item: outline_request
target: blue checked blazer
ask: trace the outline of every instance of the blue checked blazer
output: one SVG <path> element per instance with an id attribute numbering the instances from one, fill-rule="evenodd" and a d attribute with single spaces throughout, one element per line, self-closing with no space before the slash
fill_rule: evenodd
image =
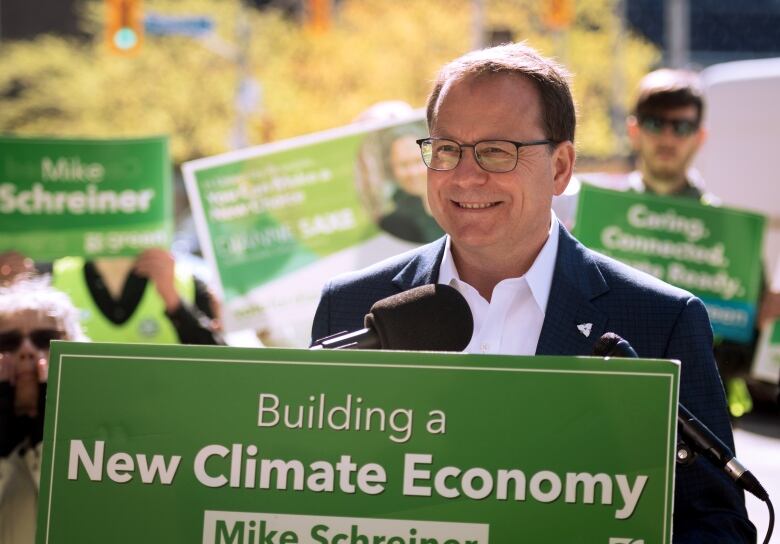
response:
<path id="1" fill-rule="evenodd" d="M 680 401 L 733 450 L 734 446 L 723 388 L 713 356 L 711 327 L 703 302 L 690 294 L 584 247 L 561 226 L 554 275 L 544 321 L 536 351 L 536 355 L 591 355 L 595 342 L 606 332 L 614 332 L 629 341 L 642 358 L 680 359 L 681 363 Z M 326 283 L 314 320 L 312 334 L 314 340 L 339 332 L 362 329 L 364 317 L 376 301 L 414 287 L 436 282 L 446 243 L 443 239 L 386 260 L 362 270 L 341 275 Z M 732 543 L 755 542 L 756 530 L 747 518 L 743 495 L 727 477 L 702 457 L 690 466 L 678 466 L 676 472 L 674 526 L 674 543 Z M 576 327 L 582 323 L 592 323 L 591 333 L 587 338 Z"/>

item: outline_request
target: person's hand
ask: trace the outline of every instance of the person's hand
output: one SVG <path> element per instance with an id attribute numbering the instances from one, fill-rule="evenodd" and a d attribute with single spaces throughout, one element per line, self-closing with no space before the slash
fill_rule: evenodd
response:
<path id="1" fill-rule="evenodd" d="M 159 248 L 152 248 L 144 251 L 137 257 L 134 267 L 134 271 L 139 275 L 147 278 L 152 281 L 164 302 L 167 311 L 172 312 L 178 308 L 181 302 L 179 295 L 176 290 L 175 285 L 175 262 L 173 256 L 166 250 Z"/>
<path id="2" fill-rule="evenodd" d="M 767 290 L 764 294 L 760 303 L 760 307 L 758 317 L 758 322 L 760 329 L 772 322 L 780 318 L 780 292 L 772 291 Z"/>
<path id="3" fill-rule="evenodd" d="M 0 253 L 0 286 L 12 282 L 18 276 L 24 274 L 31 274 L 35 272 L 33 260 L 26 257 L 20 252 L 11 250 Z"/>

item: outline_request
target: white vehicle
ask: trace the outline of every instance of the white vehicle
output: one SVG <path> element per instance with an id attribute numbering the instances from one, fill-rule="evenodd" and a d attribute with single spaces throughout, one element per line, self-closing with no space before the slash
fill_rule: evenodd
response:
<path id="1" fill-rule="evenodd" d="M 768 217 L 768 227 L 764 257 L 770 273 L 775 269 L 780 253 L 780 167 L 777 162 L 780 143 L 780 58 L 714 64 L 701 72 L 706 100 L 705 122 L 708 130 L 708 137 L 695 159 L 694 165 L 705 180 L 707 189 L 722 199 L 724 205 L 756 211 Z"/>

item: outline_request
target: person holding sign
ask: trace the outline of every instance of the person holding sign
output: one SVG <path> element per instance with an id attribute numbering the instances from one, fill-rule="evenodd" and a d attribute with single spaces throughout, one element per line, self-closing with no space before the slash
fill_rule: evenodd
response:
<path id="1" fill-rule="evenodd" d="M 50 340 L 87 340 L 79 324 L 78 313 L 66 295 L 50 287 L 43 278 L 19 279 L 0 289 L 0 543 L 20 544 L 34 541 L 43 431 L 43 415 L 45 402 Z"/>
<path id="2" fill-rule="evenodd" d="M 509 44 L 466 54 L 442 67 L 428 100 L 427 119 L 431 137 L 418 140 L 428 172 L 428 198 L 432 213 L 447 235 L 437 241 L 362 270 L 334 278 L 325 285 L 313 322 L 312 339 L 363 328 L 363 317 L 376 301 L 424 284 L 443 283 L 455 287 L 466 298 L 474 317 L 473 337 L 466 352 L 529 355 L 590 355 L 597 340 L 606 332 L 614 332 L 631 342 L 641 357 L 681 360 L 680 401 L 732 448 L 733 440 L 721 384 L 713 358 L 711 327 L 702 301 L 688 293 L 591 251 L 574 239 L 551 211 L 552 197 L 566 190 L 575 163 L 575 110 L 565 69 L 523 44 Z M 676 468 L 674 542 L 753 542 L 757 535 L 745 512 L 744 497 L 716 467 L 700 462 Z"/>
<path id="3" fill-rule="evenodd" d="M 703 125 L 705 103 L 698 75 L 686 70 L 659 69 L 648 74 L 640 81 L 633 113 L 627 118 L 627 128 L 632 147 L 637 155 L 637 169 L 626 178 L 630 190 L 659 195 L 694 199 L 706 205 L 719 205 L 717 197 L 705 191 L 695 171 L 689 167 L 706 137 L 706 131 Z M 743 378 L 751 366 L 758 334 L 755 330 L 754 339 L 746 344 L 718 338 L 715 345 L 715 358 L 727 388 L 732 416 L 738 416 L 750 410 L 752 403 Z M 777 319 L 780 315 L 780 294 L 764 289 L 759 311 L 758 325 Z"/>
<path id="4" fill-rule="evenodd" d="M 50 269 L 55 287 L 68 294 L 82 312 L 84 325 L 96 341 L 201 344 L 209 345 L 224 344 L 220 331 L 219 303 L 205 284 L 181 266 L 177 266 L 172 253 L 160 248 L 151 248 L 141 252 L 137 258 L 116 257 L 91 260 L 75 257 L 65 257 L 41 268 Z M 0 285 L 10 284 L 15 278 L 35 276 L 39 273 L 32 261 L 16 250 L 0 253 Z"/>
<path id="5" fill-rule="evenodd" d="M 90 336 L 96 341 L 152 343 L 223 344 L 219 329 L 217 302 L 205 285 L 182 267 L 177 265 L 172 254 L 161 248 L 151 248 L 141 252 L 135 259 L 118 257 L 86 261 L 80 258 L 68 257 L 53 262 L 53 285 L 68 294 L 85 316 L 83 323 Z"/>
<path id="6" fill-rule="evenodd" d="M 637 170 L 630 175 L 628 182 L 633 190 L 660 195 L 679 196 L 694 198 L 707 205 L 717 201 L 714 196 L 705 192 L 690 165 L 706 137 L 706 131 L 702 124 L 704 111 L 704 101 L 698 76 L 692 72 L 683 70 L 659 69 L 646 75 L 640 82 L 635 106 L 627 121 L 628 136 L 637 155 Z"/>

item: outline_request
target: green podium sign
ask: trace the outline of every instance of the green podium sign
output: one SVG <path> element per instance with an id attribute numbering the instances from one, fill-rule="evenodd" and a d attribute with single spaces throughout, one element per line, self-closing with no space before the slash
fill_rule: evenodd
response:
<path id="1" fill-rule="evenodd" d="M 615 542 L 670 542 L 679 366 L 673 361 L 551 357 L 522 357 L 402 352 L 363 352 L 71 343 L 57 342 L 52 347 L 37 543 L 144 542 L 231 544 L 301 543 L 404 544 Z"/>

